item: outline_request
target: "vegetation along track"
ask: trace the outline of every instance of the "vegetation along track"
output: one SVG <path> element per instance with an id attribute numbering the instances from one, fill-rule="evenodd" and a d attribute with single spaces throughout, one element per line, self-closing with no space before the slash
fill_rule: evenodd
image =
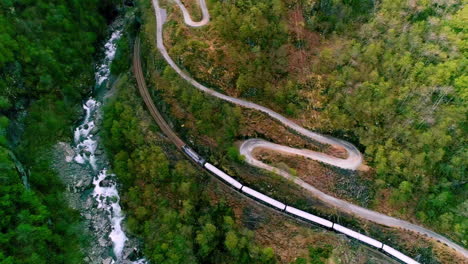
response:
<path id="1" fill-rule="evenodd" d="M 169 55 L 164 45 L 163 34 L 163 26 L 166 19 L 166 10 L 160 8 L 158 0 L 152 0 L 153 5 L 156 17 L 156 35 L 157 47 L 167 62 L 180 76 L 198 89 L 208 94 L 229 102 L 243 107 L 257 110 L 267 114 L 289 128 L 304 136 L 321 143 L 343 148 L 347 151 L 348 156 L 344 159 L 334 157 L 321 153 L 308 150 L 292 148 L 276 144 L 260 139 L 250 139 L 241 144 L 240 153 L 246 157 L 246 162 L 254 166 L 274 172 L 284 177 L 293 181 L 327 204 L 345 212 L 350 213 L 356 216 L 385 226 L 394 227 L 419 233 L 441 242 L 467 258 L 468 258 L 468 251 L 463 247 L 453 242 L 447 238 L 423 227 L 367 209 L 333 197 L 324 193 L 307 183 L 293 176 L 287 172 L 268 165 L 256 159 L 252 155 L 252 151 L 256 148 L 262 147 L 275 151 L 288 153 L 306 157 L 341 168 L 353 170 L 357 169 L 362 163 L 362 156 L 355 146 L 345 141 L 316 133 L 302 127 L 283 116 L 266 107 L 247 101 L 222 94 L 202 85 L 180 69 L 180 68 L 172 59 Z M 200 27 L 206 25 L 209 21 L 209 14 L 205 0 L 199 0 L 199 4 L 202 11 L 203 17 L 200 22 L 194 22 L 183 5 L 179 0 L 174 0 L 181 10 L 186 24 L 193 27 Z M 147 95 L 145 100 L 150 99 L 149 95 Z M 162 130 L 169 129 L 168 127 Z"/>
<path id="2" fill-rule="evenodd" d="M 170 127 L 162 116 L 157 109 L 147 89 L 142 70 L 141 66 L 140 57 L 140 41 L 138 37 L 135 42 L 133 58 L 133 69 L 139 91 L 151 115 L 160 127 L 164 134 L 166 134 L 171 141 L 180 149 L 186 144 L 174 133 L 174 131 Z"/>

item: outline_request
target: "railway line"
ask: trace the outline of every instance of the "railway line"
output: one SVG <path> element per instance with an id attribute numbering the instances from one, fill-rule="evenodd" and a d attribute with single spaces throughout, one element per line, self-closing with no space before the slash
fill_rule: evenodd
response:
<path id="1" fill-rule="evenodd" d="M 141 66 L 140 55 L 140 38 L 136 38 L 134 46 L 133 63 L 133 69 L 134 75 L 136 79 L 139 92 L 144 101 L 144 102 L 147 107 L 150 114 L 159 126 L 165 135 L 180 149 L 186 144 L 178 137 L 170 127 L 157 109 L 150 95 L 145 82 Z"/>
<path id="2" fill-rule="evenodd" d="M 166 10 L 161 8 L 158 0 L 152 0 L 156 18 L 156 33 L 157 47 L 169 66 L 173 68 L 180 76 L 198 89 L 208 94 L 231 103 L 239 105 L 246 108 L 255 109 L 264 113 L 300 134 L 322 143 L 342 147 L 348 152 L 348 157 L 344 159 L 329 156 L 325 154 L 306 150 L 295 149 L 258 139 L 250 139 L 244 142 L 241 147 L 241 154 L 246 155 L 246 161 L 254 166 L 275 172 L 286 178 L 294 178 L 286 172 L 270 166 L 255 159 L 251 154 L 254 148 L 263 147 L 278 151 L 283 151 L 307 157 L 339 167 L 354 170 L 362 163 L 362 155 L 353 145 L 345 141 L 333 138 L 310 131 L 298 125 L 277 113 L 265 107 L 247 101 L 222 94 L 202 85 L 180 69 L 168 54 L 163 42 L 163 25 L 166 19 Z M 246 196 L 252 197 L 280 211 L 287 213 L 303 220 L 315 223 L 347 235 L 371 246 L 376 247 L 405 263 L 419 263 L 387 245 L 346 228 L 336 223 L 332 223 L 331 227 L 319 222 L 328 220 L 315 216 L 284 204 L 244 186 L 231 177 L 207 162 L 181 140 L 173 131 L 157 110 L 146 87 L 141 69 L 139 58 L 140 43 L 137 38 L 134 51 L 133 66 L 139 90 L 151 115 L 171 141 L 192 160 L 226 183 Z M 394 227 L 422 234 L 443 243 L 468 259 L 468 250 L 441 235 L 427 229 L 396 218 L 391 217 L 355 205 L 328 195 L 295 177 L 293 181 L 327 204 L 345 212 L 353 214 L 361 218 L 387 226 Z M 200 27 L 209 23 L 209 15 L 205 0 L 199 0 L 203 18 L 200 22 L 194 22 L 180 0 L 174 0 L 181 10 L 186 24 L 195 27 Z"/>

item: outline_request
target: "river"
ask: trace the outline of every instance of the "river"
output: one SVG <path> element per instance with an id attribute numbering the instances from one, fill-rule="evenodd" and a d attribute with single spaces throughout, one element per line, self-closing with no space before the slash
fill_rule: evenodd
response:
<path id="1" fill-rule="evenodd" d="M 71 206 L 79 211 L 84 220 L 83 231 L 88 238 L 88 248 L 83 252 L 85 256 L 84 262 L 108 264 L 118 263 L 126 264 L 130 263 L 139 264 L 147 263 L 140 253 L 138 240 L 128 237 L 122 224 L 125 217 L 120 204 L 117 178 L 115 174 L 110 173 L 109 163 L 103 148 L 100 143 L 100 127 L 102 123 L 102 106 L 109 90 L 110 85 L 110 66 L 115 55 L 117 42 L 121 36 L 122 32 L 119 26 L 114 26 L 113 32 L 105 44 L 103 50 L 104 55 L 100 63 L 96 68 L 95 78 L 96 83 L 91 96 L 83 103 L 83 119 L 74 131 L 73 143 L 65 142 L 59 142 L 56 146 L 54 165 L 67 187 L 66 195 Z"/>

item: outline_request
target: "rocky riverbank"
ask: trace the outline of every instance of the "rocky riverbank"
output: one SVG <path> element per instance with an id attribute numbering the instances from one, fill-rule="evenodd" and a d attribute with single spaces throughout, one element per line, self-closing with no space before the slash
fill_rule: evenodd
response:
<path id="1" fill-rule="evenodd" d="M 122 223 L 124 216 L 119 203 L 118 185 L 116 175 L 109 173 L 109 164 L 100 140 L 100 129 L 102 122 L 102 98 L 89 98 L 83 105 L 84 115 L 82 121 L 73 133 L 74 142 L 58 142 L 54 148 L 54 166 L 66 186 L 66 197 L 71 207 L 79 211 L 83 220 L 83 231 L 88 239 L 88 248 L 84 249 L 85 263 L 100 263 L 105 264 L 120 263 L 124 264 L 131 263 L 146 263 L 139 250 L 138 240 L 127 236 Z M 122 32 L 117 28 L 113 32 L 110 38 L 106 43 L 104 48 L 105 56 L 96 71 L 96 87 L 109 88 L 110 65 L 116 50 L 116 44 Z"/>
<path id="2" fill-rule="evenodd" d="M 84 263 L 99 263 L 108 264 L 117 262 L 117 257 L 113 249 L 113 243 L 110 235 L 112 231 L 112 213 L 103 208 L 103 201 L 98 200 L 94 191 L 97 186 L 101 188 L 111 188 L 116 186 L 115 176 L 102 171 L 97 173 L 89 164 L 76 162 L 74 158 L 79 154 L 69 142 L 59 142 L 55 147 L 54 165 L 67 188 L 66 197 L 71 207 L 79 211 L 83 219 L 83 230 L 89 238 L 89 247 L 85 253 Z M 141 258 L 141 254 L 138 249 L 139 248 L 138 241 L 132 237 L 126 238 L 121 253 L 119 263 L 130 263 L 137 261 Z M 101 145 L 97 145 L 95 152 L 96 162 L 96 167 L 108 167 L 108 165 L 104 150 Z M 94 137 L 99 143 L 99 133 L 95 133 Z M 97 122 L 97 128 L 101 122 Z M 102 176 L 104 172 L 105 177 Z"/>

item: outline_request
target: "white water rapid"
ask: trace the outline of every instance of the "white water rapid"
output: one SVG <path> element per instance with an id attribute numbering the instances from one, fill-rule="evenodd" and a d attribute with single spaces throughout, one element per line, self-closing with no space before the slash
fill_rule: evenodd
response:
<path id="1" fill-rule="evenodd" d="M 83 105 L 85 113 L 83 122 L 74 130 L 74 152 L 76 153 L 73 159 L 76 163 L 91 167 L 95 175 L 92 182 L 93 186 L 92 196 L 97 201 L 97 209 L 102 211 L 107 215 L 111 231 L 108 236 L 112 243 L 114 258 L 111 263 L 125 263 L 144 264 L 148 262 L 144 259 L 140 259 L 132 262 L 127 260 L 123 260 L 122 252 L 128 239 L 122 228 L 122 223 L 124 216 L 119 202 L 120 198 L 117 187 L 116 176 L 106 172 L 109 170 L 105 167 L 106 161 L 96 155 L 99 137 L 92 133 L 97 131 L 97 125 L 96 118 L 100 112 L 101 104 L 102 103 L 90 97 Z M 115 30 L 105 45 L 105 56 L 97 69 L 95 77 L 97 87 L 99 87 L 109 78 L 110 72 L 110 65 L 115 55 L 117 42 L 121 35 L 121 30 Z"/>

